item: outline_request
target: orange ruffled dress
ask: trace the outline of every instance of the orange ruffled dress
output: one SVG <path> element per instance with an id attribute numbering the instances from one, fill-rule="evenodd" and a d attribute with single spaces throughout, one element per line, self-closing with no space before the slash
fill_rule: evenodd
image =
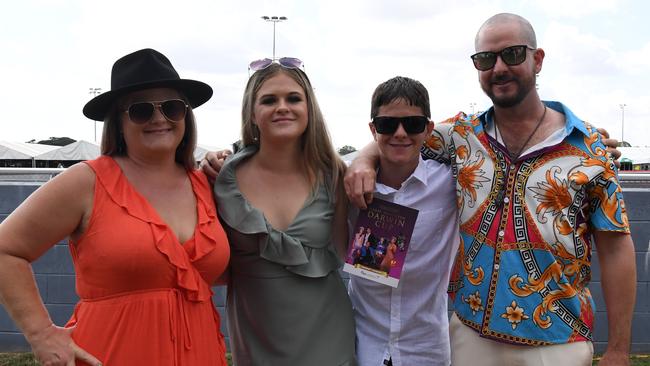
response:
<path id="1" fill-rule="evenodd" d="M 72 335 L 75 342 L 107 365 L 226 365 L 224 338 L 220 331 L 220 318 L 213 304 L 210 284 L 225 271 L 229 258 L 229 248 L 226 236 L 218 220 L 210 186 L 202 172 L 188 172 L 197 202 L 198 222 L 193 237 L 184 243 L 180 243 L 174 233 L 160 218 L 152 206 L 128 181 L 113 158 L 104 156 L 86 163 L 95 171 L 96 177 L 93 212 L 87 230 L 79 240 L 70 244 L 76 275 L 76 289 L 80 299 L 67 326 L 77 325 Z"/>

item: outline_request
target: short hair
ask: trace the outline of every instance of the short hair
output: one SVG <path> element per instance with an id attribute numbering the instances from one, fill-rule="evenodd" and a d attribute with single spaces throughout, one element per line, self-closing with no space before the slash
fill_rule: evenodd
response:
<path id="1" fill-rule="evenodd" d="M 397 76 L 386 81 L 378 85 L 372 96 L 371 107 L 371 119 L 377 117 L 380 107 L 401 99 L 412 105 L 420 108 L 426 117 L 431 118 L 429 95 L 427 89 L 418 81 L 407 77 Z"/>
<path id="2" fill-rule="evenodd" d="M 483 29 L 491 26 L 500 25 L 513 22 L 517 23 L 519 26 L 520 32 L 519 36 L 527 43 L 527 45 L 533 48 L 537 48 L 536 34 L 530 22 L 521 16 L 510 13 L 501 13 L 494 15 L 485 21 L 478 30 L 475 39 L 475 48 L 477 52 L 478 50 L 479 35 Z"/>
<path id="3" fill-rule="evenodd" d="M 256 141 L 259 133 L 253 120 L 254 110 L 257 93 L 267 80 L 282 73 L 290 77 L 301 87 L 305 94 L 308 112 L 307 128 L 301 137 L 301 146 L 304 154 L 309 183 L 314 191 L 320 181 L 326 183 L 333 192 L 338 188 L 345 170 L 345 165 L 334 148 L 312 86 L 306 74 L 300 68 L 286 68 L 275 62 L 266 68 L 255 72 L 249 79 L 245 89 L 242 105 L 242 146 L 259 145 L 262 141 L 261 137 Z"/>
<path id="4" fill-rule="evenodd" d="M 111 107 L 104 120 L 104 124 L 101 144 L 100 149 L 102 155 L 113 156 L 126 156 L 128 148 L 126 145 L 121 128 L 121 117 L 124 107 L 122 104 L 123 98 L 118 98 Z M 188 109 L 185 118 L 185 129 L 183 138 L 176 150 L 175 155 L 175 161 L 186 169 L 191 170 L 196 169 L 196 162 L 194 156 L 194 152 L 197 141 L 197 132 L 195 119 L 192 108 L 187 98 L 179 92 L 182 98 L 188 106 Z"/>

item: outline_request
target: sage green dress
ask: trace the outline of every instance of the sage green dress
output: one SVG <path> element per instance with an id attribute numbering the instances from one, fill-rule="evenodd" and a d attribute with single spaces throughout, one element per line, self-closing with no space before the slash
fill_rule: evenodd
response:
<path id="1" fill-rule="evenodd" d="M 235 173 L 236 165 L 256 152 L 256 148 L 249 147 L 231 157 L 224 166 L 215 184 L 215 192 L 219 214 L 231 246 L 231 277 L 228 288 L 227 315 L 233 361 L 236 366 L 261 365 L 298 365 L 321 366 L 356 365 L 354 320 L 351 304 L 344 284 L 338 272 L 341 263 L 332 246 L 331 233 L 334 210 L 333 198 L 323 185 L 304 205 L 285 232 L 275 230 L 260 211 L 249 204 L 238 188 Z"/>

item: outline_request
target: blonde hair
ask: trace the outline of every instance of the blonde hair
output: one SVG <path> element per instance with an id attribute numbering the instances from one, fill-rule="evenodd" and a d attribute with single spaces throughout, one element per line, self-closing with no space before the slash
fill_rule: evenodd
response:
<path id="1" fill-rule="evenodd" d="M 345 170 L 345 165 L 334 149 L 322 113 L 318 104 L 311 84 L 307 76 L 302 70 L 285 68 L 276 62 L 264 69 L 257 71 L 250 77 L 244 93 L 242 105 L 242 142 L 245 147 L 252 145 L 259 146 L 259 132 L 253 121 L 253 116 L 256 97 L 259 90 L 264 82 L 280 73 L 284 73 L 300 85 L 305 93 L 308 110 L 308 118 L 306 130 L 301 137 L 301 148 L 304 154 L 304 159 L 308 180 L 314 191 L 321 181 L 329 185 L 331 192 L 336 192 L 338 188 L 342 187 L 341 181 Z"/>

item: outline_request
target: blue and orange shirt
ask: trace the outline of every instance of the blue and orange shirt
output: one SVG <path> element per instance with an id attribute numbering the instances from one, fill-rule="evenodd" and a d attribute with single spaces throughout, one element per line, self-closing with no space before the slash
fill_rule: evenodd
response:
<path id="1" fill-rule="evenodd" d="M 509 343 L 528 345 L 558 344 L 591 339 L 595 305 L 587 286 L 591 278 L 591 265 L 594 230 L 629 233 L 629 225 L 616 169 L 595 128 L 577 118 L 567 107 L 557 102 L 545 102 L 546 106 L 566 115 L 565 138 L 560 142 L 533 152 L 512 161 L 504 146 L 485 131 L 492 122 L 493 109 L 474 115 L 459 114 L 437 125 L 421 151 L 424 157 L 451 164 L 455 178 L 460 221 L 461 242 L 449 286 L 455 312 L 462 322 L 485 337 Z"/>

